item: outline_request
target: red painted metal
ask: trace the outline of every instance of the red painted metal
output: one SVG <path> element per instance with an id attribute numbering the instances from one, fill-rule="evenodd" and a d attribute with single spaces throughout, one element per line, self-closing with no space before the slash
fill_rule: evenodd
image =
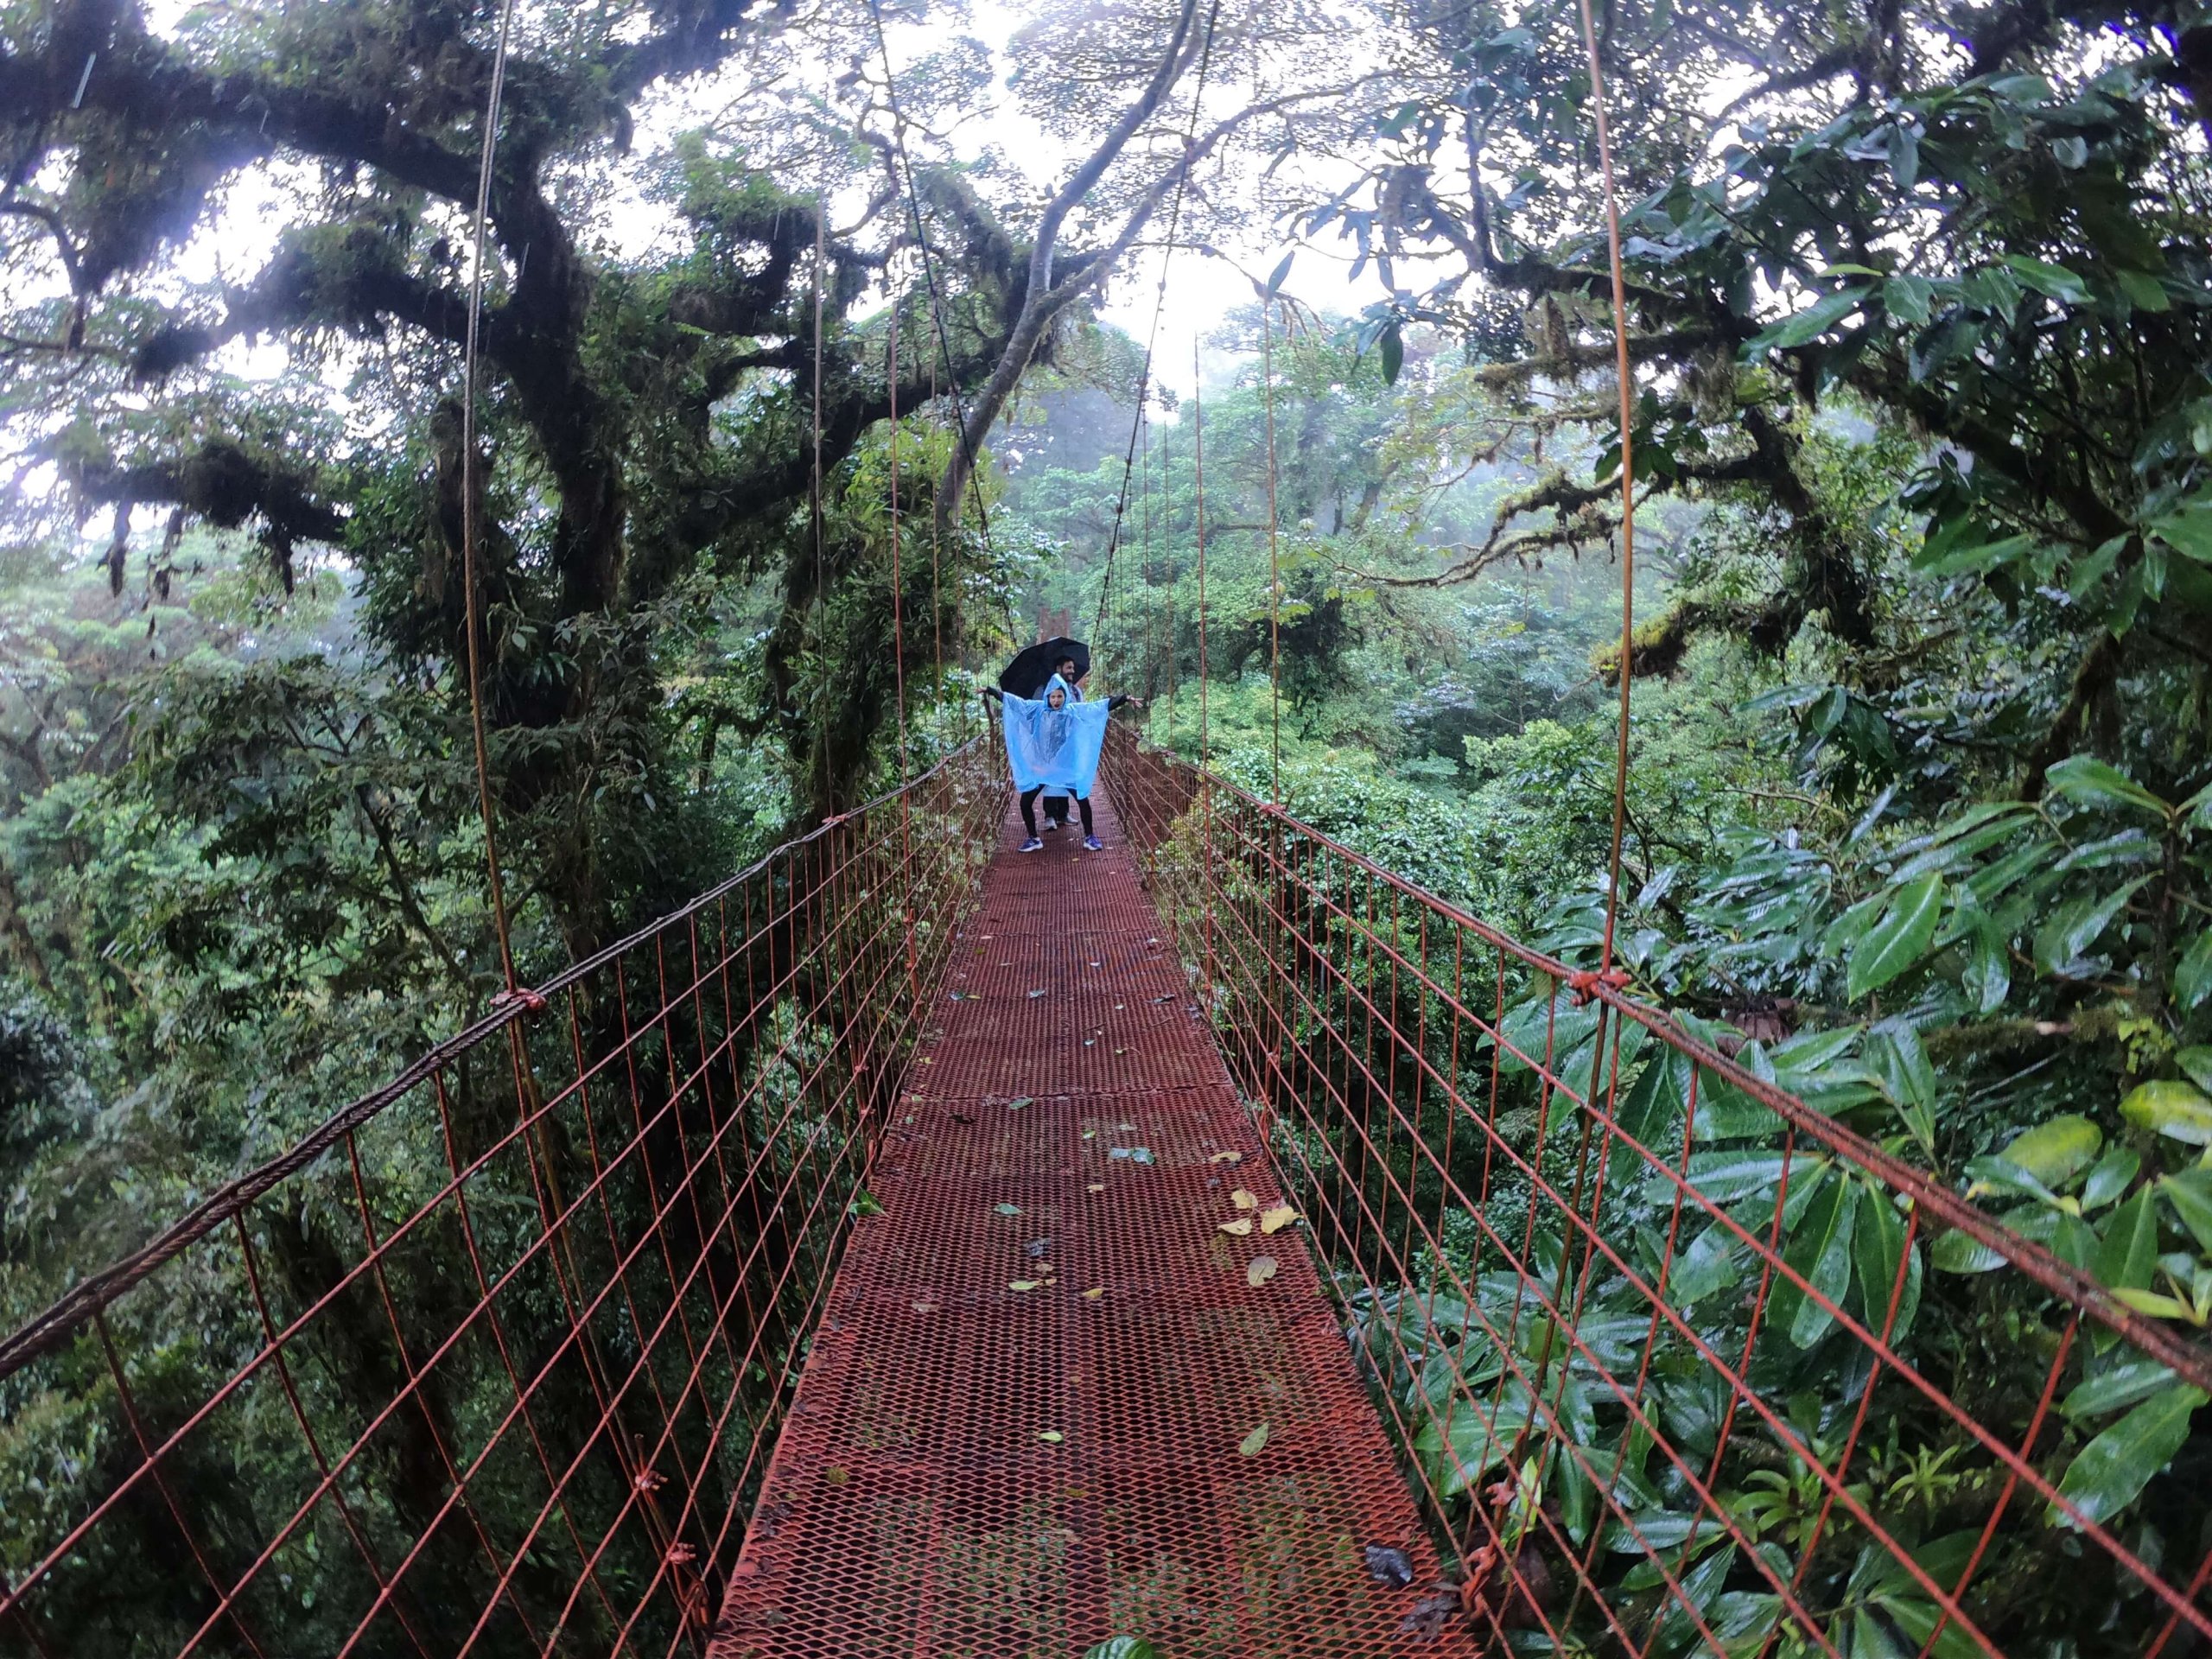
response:
<path id="1" fill-rule="evenodd" d="M 1464 1630 L 1427 1634 L 1421 1605 L 1436 1599 L 1440 1570 L 1297 1227 L 1264 1235 L 1253 1221 L 1282 1197 L 1251 1116 L 1238 1099 L 1170 938 L 1141 893 L 1113 811 L 1096 801 L 1107 852 L 1086 855 L 1072 831 L 1023 856 L 1008 826 L 977 919 L 962 940 L 871 1181 L 885 1212 L 859 1224 L 838 1274 L 723 1611 L 714 1659 L 877 1654 L 1072 1658 L 1112 1634 L 1143 1637 L 1168 1656 L 1360 1656 L 1467 1651 Z M 1369 1548 L 1402 1551 L 1410 1583 L 1377 1580 Z M 1273 1279 L 1250 1283 L 1251 1262 L 1274 1262 Z"/>
<path id="2" fill-rule="evenodd" d="M 2091 1277 L 2003 1227 L 1951 1189 L 1742 1068 L 1601 976 L 1531 951 L 1257 798 L 1116 731 L 1104 770 L 1289 1192 L 1311 1211 L 1340 1306 L 1435 1529 L 1460 1564 L 1466 1620 L 1502 1651 L 1753 1656 L 2025 1655 L 2043 1598 L 2087 1598 L 2110 1609 L 2111 1653 L 2196 1651 L 2212 1634 L 2203 1500 L 2176 1488 L 2164 1513 L 2197 1518 L 2146 1560 L 2145 1535 L 2101 1525 L 2057 1487 L 2080 1437 L 2061 1447 L 2051 1408 L 2084 1361 L 2152 1360 L 2212 1392 L 2212 1351 L 2132 1311 Z M 1971 1392 L 1967 1372 L 1904 1357 L 1892 1343 L 1927 1242 L 1955 1228 L 1993 1250 L 2043 1305 L 2020 1332 L 2016 1359 Z M 1878 1490 L 1865 1433 L 1875 1399 L 1903 1398 L 1923 1443 L 1955 1446 L 1961 1484 L 1992 1494 L 1961 1560 L 1929 1552 L 1909 1510 Z M 1782 1241 L 1792 1185 L 1846 1181 L 1897 1221 L 1896 1274 L 1878 1290 L 1825 1291 Z M 1754 1468 L 1777 1473 L 1790 1492 L 1797 1558 L 1762 1547 L 1770 1522 L 1721 1494 Z M 1672 1283 L 1693 1243 L 1728 1254 L 1737 1276 L 1720 1315 L 1686 1310 Z M 1825 1379 L 1857 1378 L 1845 1417 L 1807 1429 L 1792 1420 L 1812 1333 Z M 1669 1110 L 1626 1122 L 1626 1080 L 1661 1064 L 1681 1079 Z M 1765 1160 L 1769 1178 L 1741 1194 L 1720 1190 L 1696 1159 L 1742 1151 Z M 2009 1559 L 1993 1573 L 1990 1550 L 2009 1510 Z"/>

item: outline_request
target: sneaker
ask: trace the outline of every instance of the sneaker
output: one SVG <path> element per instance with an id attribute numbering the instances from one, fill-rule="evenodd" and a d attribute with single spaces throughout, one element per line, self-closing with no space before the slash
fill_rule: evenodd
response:
<path id="1" fill-rule="evenodd" d="M 1046 833 L 1055 833 L 1061 826 L 1059 821 L 1047 815 L 1045 818 L 1043 823 L 1043 828 Z"/>
<path id="2" fill-rule="evenodd" d="M 1095 852 L 1103 850 L 1103 844 L 1094 834 L 1084 837 L 1084 846 L 1086 849 Z"/>
<path id="3" fill-rule="evenodd" d="M 1017 850 L 1020 853 L 1033 853 L 1042 850 L 1044 843 L 1040 837 L 1032 836 L 1025 840 Z"/>

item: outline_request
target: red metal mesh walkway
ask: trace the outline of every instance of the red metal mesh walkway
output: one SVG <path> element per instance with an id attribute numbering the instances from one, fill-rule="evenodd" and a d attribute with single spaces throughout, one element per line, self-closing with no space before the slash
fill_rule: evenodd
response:
<path id="1" fill-rule="evenodd" d="M 1102 795 L 1096 803 L 1107 852 L 1086 855 L 1075 831 L 1023 857 L 1008 819 L 977 918 L 957 944 L 938 1009 L 870 1178 L 884 1213 L 859 1224 L 838 1273 L 721 1613 L 713 1658 L 911 1653 L 1068 1659 L 1109 1634 L 1147 1637 L 1179 1658 L 1465 1651 L 1403 1624 L 1437 1578 L 1436 1564 L 1297 1227 L 1230 1236 L 1241 1188 L 1263 1209 L 1281 1202 L 1267 1160 Z M 1403 1549 L 1415 1572 L 1409 1587 L 1379 1583 L 1365 1565 L 1369 1546 Z M 1264 1255 L 1280 1270 L 1255 1287 L 1249 1268 Z"/>

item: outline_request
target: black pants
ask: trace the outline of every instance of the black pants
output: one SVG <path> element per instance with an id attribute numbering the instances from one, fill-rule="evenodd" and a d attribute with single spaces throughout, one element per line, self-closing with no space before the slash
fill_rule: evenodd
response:
<path id="1" fill-rule="evenodd" d="M 1033 839 L 1039 836 L 1035 814 L 1035 804 L 1042 791 L 1042 785 L 1023 792 L 1020 798 L 1020 807 L 1028 836 Z M 1076 798 L 1084 831 L 1087 836 L 1095 834 L 1090 804 L 1086 797 Z"/>

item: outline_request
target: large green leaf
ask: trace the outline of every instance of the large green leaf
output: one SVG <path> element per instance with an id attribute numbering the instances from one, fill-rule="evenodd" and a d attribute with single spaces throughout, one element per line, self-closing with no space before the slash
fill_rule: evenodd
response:
<path id="1" fill-rule="evenodd" d="M 1087 1649 L 1083 1659 L 1156 1659 L 1156 1648 L 1148 1639 L 1122 1636 L 1112 1637 Z"/>
<path id="2" fill-rule="evenodd" d="M 2100 1281 L 2114 1289 L 2143 1289 L 2150 1286 L 2157 1259 L 2158 1218 L 2151 1189 L 2145 1187 L 2114 1211 L 2107 1222 L 2094 1262 L 2094 1270 Z"/>
<path id="3" fill-rule="evenodd" d="M 2075 754 L 2047 768 L 2045 780 L 2051 791 L 2078 803 L 2107 808 L 2133 810 L 2162 820 L 2171 811 L 2166 803 L 2109 765 L 2088 756 Z"/>
<path id="4" fill-rule="evenodd" d="M 1919 1300 L 1921 1274 L 1916 1248 L 1910 1261 L 1905 1260 L 1906 1224 L 1884 1191 L 1868 1192 L 1861 1200 L 1852 1243 L 1861 1301 L 1867 1327 L 1878 1335 L 1882 1332 L 1892 1294 L 1897 1296 L 1897 1314 L 1890 1327 L 1890 1341 L 1895 1344 L 1910 1329 Z"/>
<path id="5" fill-rule="evenodd" d="M 2212 1098 L 2190 1083 L 2175 1080 L 2158 1080 L 2139 1084 L 2120 1103 L 2122 1116 L 2134 1126 L 2187 1144 L 2212 1145 Z"/>
<path id="6" fill-rule="evenodd" d="M 1439 1495 L 1449 1497 L 1474 1485 L 1485 1472 L 1504 1460 L 1521 1431 L 1532 1420 L 1527 1390 L 1517 1384 L 1509 1389 L 1493 1409 L 1491 1400 L 1458 1399 L 1440 1427 L 1432 1419 L 1415 1438 L 1415 1453 L 1438 1484 Z"/>
<path id="7" fill-rule="evenodd" d="M 2072 1421 L 2085 1421 L 2133 1405 L 2160 1390 L 2173 1379 L 2170 1368 L 2156 1361 L 2138 1357 L 2123 1360 L 2075 1385 L 2060 1405 L 2061 1413 Z"/>
<path id="8" fill-rule="evenodd" d="M 2187 1386 L 2174 1386 L 2140 1404 L 2087 1445 L 2069 1467 L 2057 1490 L 2090 1521 L 2103 1523 L 2126 1508 L 2172 1459 L 2188 1438 L 2190 1415 L 2209 1398 L 2203 1391 Z M 2054 1503 L 2047 1508 L 2047 1519 L 2054 1524 L 2075 1528 L 2076 1521 Z"/>
<path id="9" fill-rule="evenodd" d="M 1854 286 L 1821 297 L 1808 308 L 1766 329 L 1745 343 L 1742 353 L 1749 359 L 1771 349 L 1789 349 L 1802 346 L 1821 336 L 1866 303 L 1869 289 Z"/>
<path id="10" fill-rule="evenodd" d="M 2056 1188 L 2094 1161 L 2103 1144 L 2102 1132 L 2089 1120 L 2076 1115 L 2063 1115 L 2031 1128 L 2013 1138 L 2002 1150 L 2003 1159 L 2031 1174 L 2049 1187 Z"/>
<path id="11" fill-rule="evenodd" d="M 1853 1237 L 1861 1192 L 1859 1181 L 1831 1172 L 1789 1237 L 1784 1260 L 1827 1302 L 1840 1305 L 1851 1283 Z M 1784 1281 L 1776 1285 L 1773 1300 L 1775 1320 L 1786 1325 L 1792 1341 L 1802 1350 L 1814 1347 L 1834 1324 L 1834 1314 L 1815 1296 Z"/>
<path id="12" fill-rule="evenodd" d="M 2038 969 L 2055 976 L 2072 972 L 2139 889 L 2152 878 L 2147 874 L 2107 894 L 2082 894 L 2058 907 L 2035 936 L 2033 953 Z"/>
<path id="13" fill-rule="evenodd" d="M 2157 1190 L 2169 1203 L 2179 1220 L 2208 1255 L 2212 1255 L 2212 1169 L 2197 1166 L 2163 1177 L 2157 1184 Z"/>
<path id="14" fill-rule="evenodd" d="M 1880 918 L 1853 946 L 1848 964 L 1847 995 L 1854 1000 L 1887 983 L 1921 961 L 1931 946 L 1943 901 L 1944 884 L 1942 876 L 1929 874 L 1899 888 Z"/>

